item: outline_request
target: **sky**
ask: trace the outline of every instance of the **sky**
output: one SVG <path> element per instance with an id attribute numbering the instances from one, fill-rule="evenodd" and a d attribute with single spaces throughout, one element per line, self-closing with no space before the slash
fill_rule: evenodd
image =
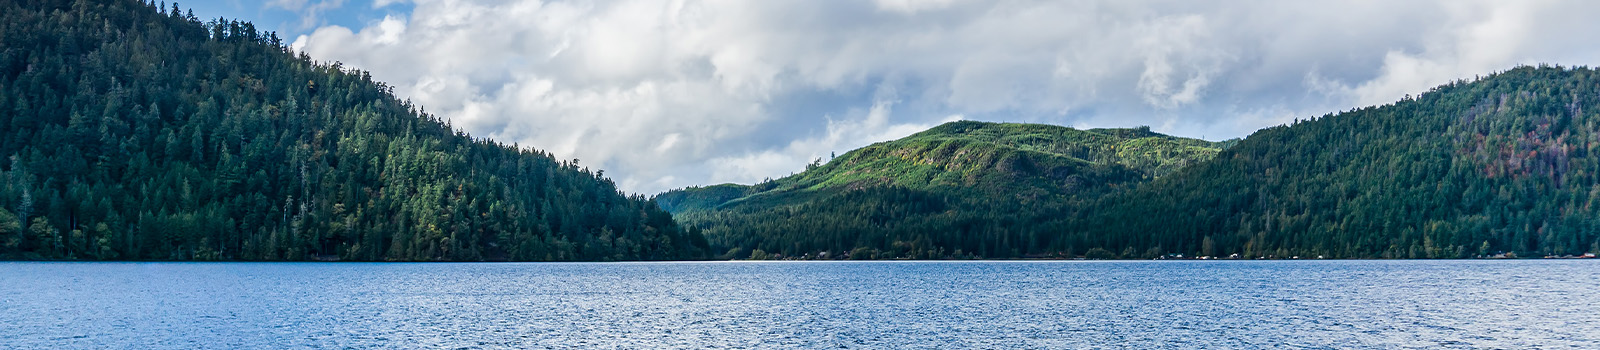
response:
<path id="1" fill-rule="evenodd" d="M 1600 59 L 1598 1 L 1249 1 L 769 0 L 751 1 L 693 0 L 541 1 L 531 0 L 192 0 L 197 16 L 245 19 L 275 32 L 314 59 L 362 69 L 395 87 L 395 93 L 475 136 L 540 149 L 604 172 L 625 192 L 650 195 L 674 188 L 722 183 L 752 183 L 796 173 L 813 160 L 905 136 L 953 120 L 1046 123 L 1082 128 L 1150 126 L 1155 132 L 1212 140 L 1245 137 L 1258 129 L 1358 107 L 1388 103 L 1444 83 L 1537 63 L 1593 67 Z"/>

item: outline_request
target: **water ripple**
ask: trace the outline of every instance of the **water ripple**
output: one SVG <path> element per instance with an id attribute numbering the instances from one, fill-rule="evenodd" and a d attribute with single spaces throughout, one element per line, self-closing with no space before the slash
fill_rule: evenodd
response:
<path id="1" fill-rule="evenodd" d="M 1600 277 L 1597 261 L 1532 261 L 913 262 L 794 262 L 439 264 L 285 263 L 0 263 L 0 348 L 198 348 L 505 349 L 818 348 L 841 349 L 915 348 L 1018 349 L 1047 348 L 1120 349 L 1263 348 L 1318 349 L 1377 348 L 1587 348 L 1600 343 L 1600 295 L 1591 287 Z"/>

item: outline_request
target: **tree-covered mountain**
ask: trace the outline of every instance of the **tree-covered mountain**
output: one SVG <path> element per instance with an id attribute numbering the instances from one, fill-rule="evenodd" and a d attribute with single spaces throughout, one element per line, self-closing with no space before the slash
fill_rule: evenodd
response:
<path id="1" fill-rule="evenodd" d="M 1456 81 L 1392 104 L 1362 108 L 1258 131 L 1207 163 L 1198 164 L 1136 190 L 1105 200 L 1063 237 L 1069 246 L 1141 251 L 1154 250 L 1218 256 L 1239 254 L 1243 257 L 1452 258 L 1482 256 L 1508 252 L 1522 256 L 1571 255 L 1600 251 L 1600 140 L 1600 74 L 1590 68 L 1522 67 L 1470 81 Z"/>
<path id="2" fill-rule="evenodd" d="M 0 259 L 397 260 L 598 260 L 687 259 L 702 257 L 707 244 L 700 234 L 680 229 L 668 214 L 643 198 L 621 194 L 610 181 L 572 161 L 558 160 L 544 152 L 471 137 L 392 94 L 392 87 L 373 81 L 368 73 L 311 60 L 291 52 L 275 34 L 258 32 L 251 23 L 225 20 L 202 21 L 187 13 L 136 0 L 0 0 L 0 158 Z"/>
<path id="3" fill-rule="evenodd" d="M 737 258 L 770 254 L 868 258 L 1015 257 L 1054 254 L 1042 240 L 1064 228 L 1063 214 L 1076 212 L 1088 201 L 1128 188 L 1216 155 L 1226 144 L 1160 135 L 1145 128 L 1079 130 L 1060 126 L 962 121 L 948 123 L 914 135 L 850 151 L 824 164 L 820 159 L 799 174 L 750 186 L 727 184 L 670 191 L 656 197 L 657 202 L 685 223 L 702 229 L 717 248 L 729 250 L 723 256 Z"/>
<path id="4" fill-rule="evenodd" d="M 685 223 L 704 228 L 717 250 L 733 248 L 728 257 L 740 257 L 753 248 L 789 256 L 854 251 L 853 256 L 918 258 L 1047 256 L 1109 258 L 1149 258 L 1172 255 L 1256 258 L 1459 258 L 1497 255 L 1526 256 L 1572 255 L 1600 252 L 1600 74 L 1592 68 L 1522 67 L 1468 81 L 1457 81 L 1391 104 L 1361 108 L 1265 129 L 1226 147 L 1197 140 L 1135 138 L 1146 131 L 1075 130 L 1041 138 L 1038 131 L 1071 129 L 1007 124 L 954 123 L 911 137 L 862 149 L 794 176 L 753 186 L 721 185 L 660 194 L 658 200 Z M 1153 152 L 1135 146 L 1153 141 Z"/>

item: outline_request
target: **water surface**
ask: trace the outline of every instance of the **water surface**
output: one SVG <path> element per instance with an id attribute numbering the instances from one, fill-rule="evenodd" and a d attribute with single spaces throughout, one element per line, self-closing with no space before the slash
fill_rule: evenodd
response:
<path id="1" fill-rule="evenodd" d="M 552 263 L 0 263 L 0 348 L 216 348 L 967 348 L 971 349 L 1070 348 L 1593 348 L 1600 345 L 1600 261 L 1411 261 L 827 262 Z"/>

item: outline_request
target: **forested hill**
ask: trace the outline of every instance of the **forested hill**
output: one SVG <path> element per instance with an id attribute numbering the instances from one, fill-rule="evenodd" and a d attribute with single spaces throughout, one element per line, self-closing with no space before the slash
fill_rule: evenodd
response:
<path id="1" fill-rule="evenodd" d="M 560 161 L 543 152 L 473 138 L 392 95 L 392 89 L 363 72 L 315 62 L 289 51 L 275 34 L 258 32 L 251 23 L 222 20 L 201 21 L 191 14 L 135 0 L 0 0 L 0 158 L 0 259 L 383 260 L 595 260 L 690 259 L 702 257 L 707 243 L 699 234 L 678 228 L 671 216 L 643 198 L 621 195 L 612 182 L 572 161 Z"/>
<path id="2" fill-rule="evenodd" d="M 1453 258 L 1509 254 L 1520 256 L 1574 255 L 1600 251 L 1600 130 L 1600 74 L 1591 68 L 1521 67 L 1472 81 L 1457 81 L 1389 105 L 1367 107 L 1259 131 L 1208 161 L 1096 206 L 1094 215 L 1066 235 L 1065 245 L 1131 252 L 1160 251 L 1222 256 L 1239 253 L 1242 257 Z"/>
<path id="3" fill-rule="evenodd" d="M 1456 81 L 1395 103 L 1362 108 L 1264 129 L 1234 144 L 1218 144 L 1148 134 L 1148 130 L 1080 130 L 1011 124 L 953 123 L 910 137 L 857 150 L 796 175 L 752 186 L 722 185 L 667 192 L 656 199 L 687 225 L 700 226 L 724 257 L 902 258 L 1029 257 L 1152 258 L 1177 255 L 1253 258 L 1458 258 L 1500 256 L 1561 256 L 1600 252 L 1600 134 L 1600 75 L 1592 68 L 1522 67 L 1468 81 Z"/>
<path id="4" fill-rule="evenodd" d="M 724 257 L 817 256 L 870 258 L 1020 257 L 1058 253 L 1039 243 L 1063 229 L 1065 215 L 1080 210 L 1085 202 L 1115 193 L 1216 155 L 1226 144 L 1157 134 L 1145 128 L 1079 130 L 1060 126 L 963 121 L 944 124 L 915 135 L 850 151 L 825 163 L 819 160 L 799 174 L 750 186 L 728 184 L 668 191 L 655 200 L 687 225 L 701 228 Z"/>

